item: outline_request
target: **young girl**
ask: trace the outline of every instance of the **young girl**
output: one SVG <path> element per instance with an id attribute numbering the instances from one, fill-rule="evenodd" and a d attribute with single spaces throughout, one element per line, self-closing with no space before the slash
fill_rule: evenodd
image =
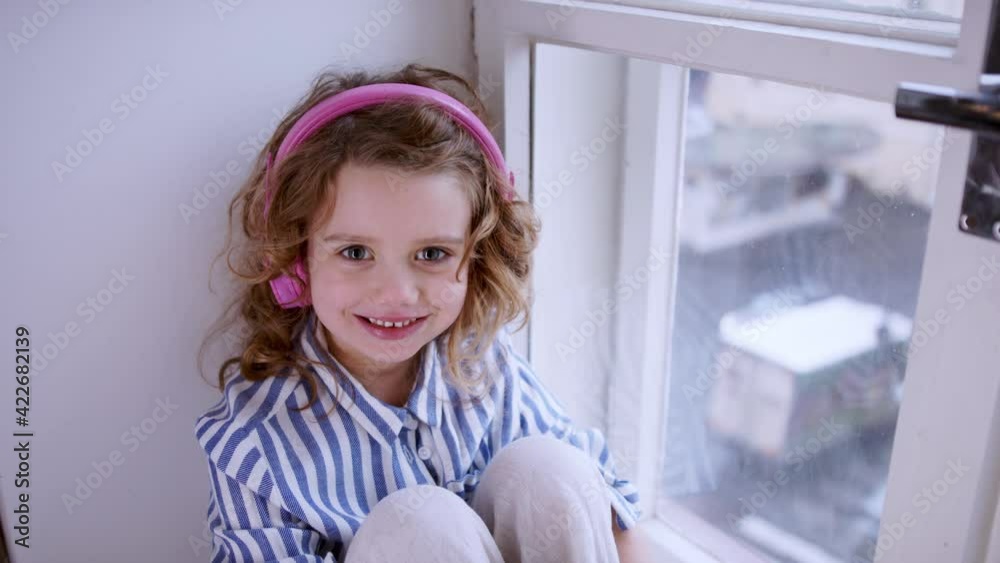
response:
<path id="1" fill-rule="evenodd" d="M 511 344 L 509 324 L 521 316 L 528 323 L 527 279 L 540 225 L 529 203 L 514 199 L 513 178 L 485 124 L 483 103 L 464 80 L 446 71 L 412 65 L 390 74 L 321 74 L 308 94 L 281 123 L 258 158 L 255 169 L 230 206 L 230 228 L 238 216 L 245 239 L 236 247 L 230 231 L 223 253 L 244 286 L 224 315 L 243 327 L 242 354 L 227 360 L 218 372 L 222 399 L 196 421 L 196 437 L 207 455 L 211 493 L 207 516 L 214 540 L 213 561 L 265 562 L 500 561 L 613 562 L 625 559 L 639 513 L 635 487 L 616 476 L 614 462 L 600 432 L 578 430 Z"/>

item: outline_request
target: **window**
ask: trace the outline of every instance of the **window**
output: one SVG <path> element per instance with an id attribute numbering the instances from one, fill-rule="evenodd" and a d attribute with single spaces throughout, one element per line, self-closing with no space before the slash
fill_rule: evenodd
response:
<path id="1" fill-rule="evenodd" d="M 512 0 L 476 4 L 476 36 L 481 81 L 499 83 L 489 103 L 502 121 L 505 153 L 545 223 L 534 275 L 535 305 L 528 344 L 530 360 L 581 424 L 601 426 L 627 476 L 640 487 L 647 529 L 664 550 L 663 561 L 980 561 L 999 553 L 989 538 L 1000 536 L 991 432 L 1000 384 L 985 366 L 1000 365 L 995 318 L 1000 315 L 1000 286 L 980 277 L 971 299 L 960 292 L 996 250 L 961 234 L 956 227 L 970 134 L 894 118 L 893 101 L 901 81 L 970 89 L 977 86 L 992 13 L 986 0 L 973 0 L 930 14 L 912 6 L 661 0 L 618 2 Z"/>
<path id="2" fill-rule="evenodd" d="M 673 318 L 668 366 L 670 384 L 660 514 L 668 523 L 679 505 L 750 548 L 774 558 L 804 559 L 807 552 L 832 561 L 871 561 L 874 555 L 911 334 L 940 152 L 950 147 L 943 128 L 897 120 L 886 104 L 733 75 L 691 71 Z"/>

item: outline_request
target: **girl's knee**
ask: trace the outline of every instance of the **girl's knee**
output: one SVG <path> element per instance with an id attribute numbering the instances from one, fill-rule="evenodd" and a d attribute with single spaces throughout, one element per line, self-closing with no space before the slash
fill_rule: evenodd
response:
<path id="1" fill-rule="evenodd" d="M 512 466 L 537 473 L 548 474 L 558 474 L 561 480 L 575 477 L 589 479 L 597 472 L 596 462 L 579 448 L 554 437 L 546 435 L 536 435 L 518 439 L 501 449 L 491 462 Z"/>
<path id="2" fill-rule="evenodd" d="M 473 502 L 474 506 L 497 534 L 498 544 L 519 546 L 522 553 L 550 553 L 558 559 L 564 554 L 576 553 L 581 544 L 590 545 L 610 538 L 611 504 L 607 487 L 596 460 L 574 445 L 549 436 L 533 436 L 519 439 L 503 447 L 487 466 Z M 578 560 L 572 556 L 560 560 Z"/>
<path id="3" fill-rule="evenodd" d="M 551 436 L 537 435 L 518 439 L 501 449 L 489 464 L 490 480 L 499 483 L 499 487 L 508 491 L 520 490 L 532 498 L 559 496 L 568 496 L 567 500 L 579 500 L 581 495 L 590 501 L 603 494 L 605 484 L 595 461 L 579 448 Z"/>
<path id="4" fill-rule="evenodd" d="M 347 558 L 352 562 L 400 560 L 419 561 L 494 561 L 488 558 L 496 549 L 482 520 L 462 499 L 447 489 L 433 485 L 417 485 L 398 490 L 386 496 L 372 508 L 353 540 L 350 549 L 356 559 Z"/>
<path id="5" fill-rule="evenodd" d="M 447 489 L 433 485 L 426 484 L 407 487 L 396 491 L 383 498 L 370 512 L 368 519 L 388 520 L 395 529 L 413 528 L 422 532 L 428 532 L 439 526 L 443 530 L 454 529 L 455 520 L 467 515 L 464 511 L 471 511 L 462 499 Z"/>

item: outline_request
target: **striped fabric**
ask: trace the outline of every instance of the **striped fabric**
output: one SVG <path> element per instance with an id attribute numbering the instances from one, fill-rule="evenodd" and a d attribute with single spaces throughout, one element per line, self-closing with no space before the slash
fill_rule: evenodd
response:
<path id="1" fill-rule="evenodd" d="M 347 546 L 373 506 L 388 494 L 411 485 L 432 483 L 449 489 L 469 503 L 485 467 L 501 447 L 523 436 L 548 433 L 583 450 L 597 462 L 610 492 L 619 527 L 630 529 L 640 516 L 637 491 L 629 481 L 617 477 L 612 456 L 599 430 L 575 430 L 559 402 L 544 388 L 524 358 L 513 349 L 506 326 L 489 348 L 484 362 L 495 383 L 480 403 L 466 401 L 444 377 L 446 335 L 427 344 L 422 351 L 418 380 L 405 408 L 389 405 L 369 394 L 326 349 L 316 314 L 312 309 L 297 339 L 303 353 L 324 365 L 312 368 L 320 383 L 318 400 L 309 410 L 293 411 L 308 401 L 306 384 L 299 376 L 273 377 L 257 383 L 236 375 L 228 382 L 221 400 L 196 420 L 195 432 L 208 460 L 210 491 L 207 517 L 213 536 L 212 562 L 342 562 Z M 333 398 L 335 389 L 340 389 L 339 402 Z"/>

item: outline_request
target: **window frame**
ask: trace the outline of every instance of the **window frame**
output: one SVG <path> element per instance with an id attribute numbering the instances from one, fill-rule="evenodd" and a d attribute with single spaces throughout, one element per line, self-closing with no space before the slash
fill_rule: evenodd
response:
<path id="1" fill-rule="evenodd" d="M 793 0 L 652 0 L 628 0 L 620 3 L 647 9 L 713 16 L 723 13 L 738 19 L 771 23 L 780 25 L 872 36 L 953 48 L 957 45 L 961 25 L 952 18 L 925 11 L 898 8 L 876 7 L 854 10 L 830 2 Z"/>

